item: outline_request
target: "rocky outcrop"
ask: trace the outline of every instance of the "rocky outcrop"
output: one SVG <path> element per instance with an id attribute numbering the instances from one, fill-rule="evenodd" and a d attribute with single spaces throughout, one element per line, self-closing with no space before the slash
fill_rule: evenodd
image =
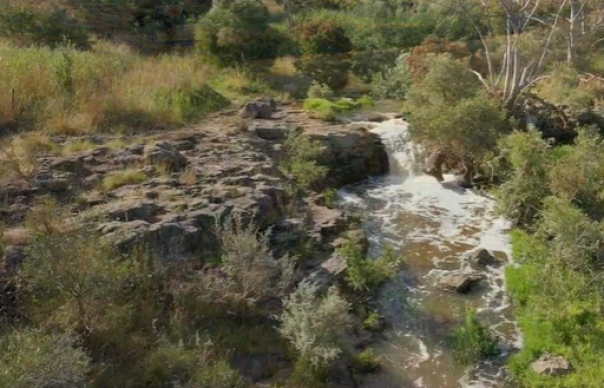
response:
<path id="1" fill-rule="evenodd" d="M 389 167 L 388 157 L 383 144 L 379 136 L 370 132 L 365 127 L 357 127 L 348 128 L 344 127 L 325 131 L 325 133 L 312 133 L 311 138 L 322 143 L 325 150 L 320 161 L 329 167 L 330 171 L 324 185 L 333 187 L 337 187 L 361 181 L 373 175 L 387 174 Z"/>
<path id="2" fill-rule="evenodd" d="M 61 195 L 79 199 L 73 206 L 83 219 L 93 215 L 95 219 L 105 220 L 96 229 L 125 251 L 140 242 L 151 244 L 167 258 L 196 253 L 212 255 L 219 245 L 213 232 L 217 221 L 236 216 L 246 223 L 253 223 L 261 229 L 272 228 L 271 237 L 277 250 L 290 250 L 303 239 L 318 252 L 323 252 L 317 259 L 316 266 L 320 267 L 334 251 L 334 242 L 349 224 L 346 214 L 311 201 L 307 203 L 309 219 L 297 221 L 286 214 L 283 176 L 279 170 L 279 163 L 284 158 L 283 143 L 288 129 L 293 125 L 324 146 L 319 162 L 330 168 L 329 178 L 321 184 L 320 189 L 352 183 L 387 171 L 388 160 L 380 140 L 367 130 L 327 124 L 287 111 L 280 111 L 272 120 L 254 119 L 249 133 L 229 133 L 229 119 L 215 118 L 197 127 L 117 147 L 108 147 L 108 139 L 56 139 L 59 144 L 85 140 L 95 145 L 89 149 L 62 156 L 52 155 L 40 159 L 40 168 L 33 181 L 19 186 L 16 181 L 0 182 L 0 192 L 7 194 L 7 206 L 0 210 L 0 218 L 11 226 L 20 223 L 33 205 L 48 195 Z M 253 102 L 268 107 L 275 113 L 274 100 Z M 333 259 L 326 264 L 328 272 L 337 272 L 336 267 Z M 108 178 L 114 177 L 116 182 L 121 175 L 124 182 L 108 183 Z M 125 171 L 136 171 L 136 179 L 127 176 Z"/>

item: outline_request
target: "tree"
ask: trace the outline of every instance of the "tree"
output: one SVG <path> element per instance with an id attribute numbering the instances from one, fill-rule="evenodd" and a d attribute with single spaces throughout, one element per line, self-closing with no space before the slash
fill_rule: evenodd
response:
<path id="1" fill-rule="evenodd" d="M 22 284 L 32 298 L 32 305 L 38 313 L 47 318 L 48 311 L 53 311 L 49 316 L 64 316 L 68 325 L 74 325 L 78 328 L 89 330 L 92 318 L 102 316 L 107 306 L 117 302 L 121 292 L 129 280 L 135 276 L 135 268 L 126 260 L 120 256 L 112 244 L 99 238 L 95 229 L 88 225 L 80 226 L 71 225 L 58 230 L 50 230 L 45 233 L 30 230 L 30 242 L 28 246 L 27 257 L 22 269 Z"/>
<path id="2" fill-rule="evenodd" d="M 539 31 L 532 28 L 537 20 L 536 16 L 543 11 L 545 6 L 552 4 L 541 0 L 475 0 L 469 1 L 457 0 L 452 3 L 451 12 L 461 12 L 475 29 L 481 42 L 485 55 L 488 71 L 486 77 L 475 70 L 471 70 L 478 78 L 489 93 L 502 99 L 506 108 L 510 111 L 514 110 L 519 96 L 525 92 L 539 80 L 543 78 L 543 73 L 545 69 L 545 61 L 550 50 L 552 39 L 562 18 L 562 13 L 568 0 L 563 0 L 552 16 L 543 21 L 543 26 Z M 477 2 L 482 6 L 483 12 L 480 16 L 480 20 L 492 20 L 492 16 L 499 14 L 505 18 L 505 30 L 504 55 L 500 62 L 496 62 L 491 45 L 492 39 L 489 34 L 494 28 L 489 28 L 486 33 L 480 25 L 475 11 L 470 11 L 469 5 Z M 522 52 L 521 47 L 526 39 L 531 40 L 540 40 L 540 55 L 532 56 Z"/>
<path id="3" fill-rule="evenodd" d="M 503 129 L 505 116 L 498 102 L 482 92 L 480 85 L 462 62 L 453 59 L 450 54 L 429 54 L 426 61 L 428 68 L 425 76 L 409 88 L 404 108 L 407 113 L 410 126 L 410 133 L 417 139 L 426 143 L 433 148 L 448 150 L 460 157 L 467 157 L 471 159 L 480 159 L 486 152 L 494 147 Z"/>

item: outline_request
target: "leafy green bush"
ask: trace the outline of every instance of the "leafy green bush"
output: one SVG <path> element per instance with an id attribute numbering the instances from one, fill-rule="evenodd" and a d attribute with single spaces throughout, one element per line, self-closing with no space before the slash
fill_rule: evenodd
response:
<path id="1" fill-rule="evenodd" d="M 0 35 L 9 39 L 13 44 L 21 46 L 49 46 L 53 48 L 60 45 L 69 44 L 73 45 L 79 48 L 88 48 L 90 44 L 88 32 L 86 28 L 73 19 L 64 11 L 57 8 L 53 8 L 49 10 L 39 9 L 26 6 L 16 6 L 2 1 L 0 4 Z"/>
<path id="2" fill-rule="evenodd" d="M 200 54 L 217 63 L 225 66 L 257 60 L 268 59 L 276 57 L 279 43 L 281 39 L 278 32 L 269 25 L 269 13 L 265 5 L 261 1 L 231 0 L 215 4 L 209 13 L 199 19 L 195 29 L 195 35 L 197 42 L 197 49 Z"/>
<path id="3" fill-rule="evenodd" d="M 373 311 L 369 313 L 369 315 L 364 319 L 363 324 L 364 328 L 370 331 L 379 331 L 380 328 L 382 328 L 384 322 L 383 321 L 383 317 L 378 313 L 375 311 Z"/>
<path id="4" fill-rule="evenodd" d="M 505 113 L 500 103 L 484 94 L 475 76 L 469 72 L 464 64 L 452 58 L 451 54 L 428 54 L 427 60 L 428 70 L 425 76 L 409 88 L 404 108 L 408 116 L 410 133 L 417 139 L 431 145 L 449 150 L 460 156 L 470 156 L 478 161 L 495 147 L 500 136 L 506 129 Z"/>
<path id="5" fill-rule="evenodd" d="M 30 303 L 36 306 L 37 315 L 30 317 L 42 320 L 54 320 L 67 330 L 73 326 L 95 328 L 103 325 L 107 307 L 120 303 L 123 288 L 137 275 L 132 262 L 124 261 L 111 242 L 102 240 L 92 225 L 60 225 L 61 221 L 54 219 L 66 215 L 56 212 L 50 205 L 39 210 L 34 208 L 29 217 L 29 244 L 27 248 L 27 260 L 24 264 L 21 273 L 24 290 L 32 297 Z"/>
<path id="6" fill-rule="evenodd" d="M 548 185 L 548 173 L 550 166 L 549 158 L 550 149 L 537 131 L 522 132 L 516 131 L 500 140 L 499 147 L 502 156 L 511 165 L 511 169 L 506 180 L 498 189 L 498 208 L 501 213 L 518 224 L 529 225 L 534 222 L 542 207 L 542 200 L 551 194 Z"/>
<path id="7" fill-rule="evenodd" d="M 380 362 L 379 358 L 371 348 L 368 348 L 355 355 L 352 365 L 354 371 L 361 374 L 366 374 L 373 373 L 379 370 L 380 366 Z"/>
<path id="8" fill-rule="evenodd" d="M 311 140 L 307 134 L 301 133 L 294 130 L 290 130 L 285 143 L 286 157 L 279 165 L 280 170 L 286 175 L 291 178 L 294 191 L 300 190 L 304 191 L 309 189 L 311 186 L 325 178 L 328 172 L 327 167 L 319 164 L 318 160 L 321 156 L 323 152 L 323 148 L 319 142 Z"/>
<path id="9" fill-rule="evenodd" d="M 348 54 L 341 54 L 337 55 L 315 55 L 311 56 L 305 55 L 293 62 L 297 72 L 309 76 L 318 83 L 326 85 L 335 91 L 340 90 L 348 84 L 350 76 L 350 72 L 352 65 L 346 56 Z"/>
<path id="10" fill-rule="evenodd" d="M 464 321 L 453 333 L 453 345 L 457 360 L 463 365 L 469 365 L 486 358 L 498 355 L 499 351 L 497 340 L 490 331 L 488 327 L 483 324 L 477 317 L 474 309 L 469 309 L 466 313 Z"/>
<path id="11" fill-rule="evenodd" d="M 307 22 L 299 26 L 296 31 L 302 52 L 306 55 L 329 54 L 335 54 L 346 53 L 352 50 L 352 44 L 346 33 L 345 29 L 337 20 L 315 19 Z"/>
<path id="12" fill-rule="evenodd" d="M 359 242 L 350 238 L 339 248 L 339 252 L 346 260 L 348 266 L 346 272 L 346 278 L 349 285 L 356 291 L 370 292 L 374 290 L 396 275 L 402 264 L 402 259 L 395 254 L 394 250 L 390 246 L 386 249 L 382 256 L 376 259 L 366 257 Z"/>
<path id="13" fill-rule="evenodd" d="M 371 82 L 372 91 L 371 92 L 374 97 L 382 99 L 398 99 L 402 100 L 406 97 L 407 91 L 413 80 L 412 75 L 409 71 L 409 67 L 407 59 L 409 55 L 408 53 L 402 53 L 396 60 L 393 67 L 383 69 L 383 71 L 377 72 L 373 75 Z"/>
<path id="14" fill-rule="evenodd" d="M 335 97 L 333 90 L 329 86 L 320 83 L 315 80 L 311 84 L 308 91 L 308 99 L 325 99 L 329 100 Z"/>
<path id="15" fill-rule="evenodd" d="M 245 386 L 244 381 L 237 371 L 232 368 L 226 360 L 216 355 L 211 348 L 211 344 L 193 344 L 187 347 L 183 342 L 171 343 L 162 340 L 158 347 L 148 352 L 144 361 L 144 375 L 145 387 L 156 388 L 171 388 L 175 386 L 185 388 L 241 388 Z"/>
<path id="16" fill-rule="evenodd" d="M 340 295 L 335 287 L 330 288 L 323 298 L 319 297 L 317 287 L 307 282 L 302 282 L 292 294 L 284 300 L 284 311 L 280 318 L 282 335 L 290 341 L 298 353 L 298 359 L 296 363 L 296 378 L 305 381 L 313 381 L 321 378 L 327 367 L 344 352 L 349 350 L 350 345 L 345 330 L 351 323 L 351 318 L 349 314 L 350 304 Z"/>

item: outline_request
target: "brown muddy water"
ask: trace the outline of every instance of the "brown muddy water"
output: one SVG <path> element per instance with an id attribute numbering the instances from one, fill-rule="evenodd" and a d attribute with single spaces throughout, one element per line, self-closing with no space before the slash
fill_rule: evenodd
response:
<path id="1" fill-rule="evenodd" d="M 512 264 L 511 249 L 508 235 L 509 223 L 495 214 L 495 201 L 458 186 L 451 175 L 441 184 L 433 178 L 420 173 L 416 159 L 416 148 L 408 136 L 406 123 L 399 119 L 393 119 L 374 126 L 372 130 L 381 136 L 388 149 L 392 172 L 388 176 L 374 177 L 363 183 L 344 188 L 339 193 L 343 205 L 361 212 L 371 241 L 370 254 L 378 256 L 388 244 L 406 258 L 407 266 L 394 281 L 384 287 L 378 300 L 381 311 L 392 326 L 373 347 L 382 360 L 382 372 L 367 379 L 365 388 L 511 388 L 505 367 L 505 362 L 510 353 L 521 346 L 522 341 L 505 288 L 504 275 L 505 266 Z M 463 317 L 466 306 L 473 306 L 481 319 L 489 324 L 500 340 L 501 357 L 464 369 L 456 362 L 450 346 L 450 334 Z M 469 255 L 481 248 L 487 249 L 502 261 L 503 265 L 479 270 L 487 278 L 472 294 L 464 295 L 443 291 L 437 285 L 438 280 L 450 273 L 477 273 L 470 267 Z"/>

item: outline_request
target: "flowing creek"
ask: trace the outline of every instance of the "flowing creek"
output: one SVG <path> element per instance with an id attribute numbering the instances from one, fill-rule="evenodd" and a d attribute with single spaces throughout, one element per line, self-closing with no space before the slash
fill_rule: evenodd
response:
<path id="1" fill-rule="evenodd" d="M 504 367 L 507 356 L 522 345 L 522 340 L 509 299 L 505 292 L 504 273 L 505 266 L 511 263 L 511 248 L 508 235 L 509 223 L 495 214 L 495 202 L 470 190 L 461 189 L 449 174 L 442 183 L 421 173 L 414 152 L 416 148 L 408 136 L 406 123 L 398 118 L 373 125 L 372 131 L 379 134 L 388 149 L 391 174 L 381 177 L 374 177 L 364 182 L 341 189 L 339 193 L 343 205 L 362 212 L 364 219 L 364 226 L 370 238 L 370 255 L 378 256 L 388 244 L 405 258 L 407 265 L 397 278 L 384 287 L 379 297 L 380 312 L 387 318 L 391 326 L 374 347 L 382 362 L 382 372 L 368 379 L 364 388 L 510 388 Z M 482 321 L 487 322 L 500 338 L 501 356 L 465 370 L 455 362 L 448 338 L 453 329 L 462 320 L 467 306 L 474 307 Z M 483 247 L 505 263 L 497 268 L 490 266 L 479 271 L 487 277 L 476 290 L 466 295 L 443 291 L 437 285 L 438 280 L 450 273 L 477 273 L 470 266 L 469 255 Z"/>

